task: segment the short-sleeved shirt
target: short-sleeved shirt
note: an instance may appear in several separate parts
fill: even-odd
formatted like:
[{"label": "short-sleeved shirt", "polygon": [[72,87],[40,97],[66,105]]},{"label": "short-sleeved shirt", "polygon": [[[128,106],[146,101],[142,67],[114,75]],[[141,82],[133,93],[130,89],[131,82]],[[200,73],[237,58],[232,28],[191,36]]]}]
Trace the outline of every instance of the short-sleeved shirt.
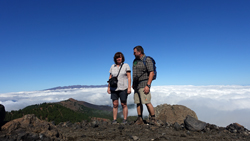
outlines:
[{"label": "short-sleeved shirt", "polygon": [[[117,79],[118,79],[118,83],[117,88],[111,87],[110,90],[113,91],[124,90],[128,88],[128,81],[127,72],[130,72],[131,70],[128,64],[127,63],[123,63],[122,67],[120,71],[119,75]],[[116,64],[113,64],[110,69],[110,71],[109,71],[112,76],[112,77],[116,77],[118,73],[121,66],[120,64],[118,68]]]},{"label": "short-sleeved shirt", "polygon": [[150,58],[146,58],[146,67],[143,62],[144,57],[146,57],[145,53],[140,59],[138,59],[136,58],[133,63],[133,81],[136,76],[139,77],[139,84],[137,85],[137,89],[142,88],[144,88],[147,84],[147,82],[149,78],[149,72],[154,71],[153,63],[151,59]]}]

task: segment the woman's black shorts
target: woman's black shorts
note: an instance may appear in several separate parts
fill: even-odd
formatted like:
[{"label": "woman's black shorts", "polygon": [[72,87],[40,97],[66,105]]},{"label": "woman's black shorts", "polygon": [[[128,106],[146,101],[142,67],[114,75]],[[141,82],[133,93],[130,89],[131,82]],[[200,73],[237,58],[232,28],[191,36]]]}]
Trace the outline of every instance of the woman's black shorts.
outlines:
[{"label": "woman's black shorts", "polygon": [[127,101],[127,95],[128,97],[127,90],[126,88],[125,90],[113,91],[111,91],[111,99],[114,100],[118,100],[120,98],[121,101]]}]

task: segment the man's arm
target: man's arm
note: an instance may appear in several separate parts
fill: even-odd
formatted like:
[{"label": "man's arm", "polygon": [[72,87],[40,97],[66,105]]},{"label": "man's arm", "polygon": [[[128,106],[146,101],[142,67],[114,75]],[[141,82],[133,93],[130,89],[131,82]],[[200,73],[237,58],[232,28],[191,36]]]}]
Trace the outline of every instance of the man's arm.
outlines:
[{"label": "man's arm", "polygon": [[147,94],[149,93],[150,89],[149,87],[151,85],[153,79],[154,73],[154,71],[151,71],[149,74],[149,78],[147,84],[148,85],[150,85],[148,86],[145,86],[144,89],[144,93]]}]

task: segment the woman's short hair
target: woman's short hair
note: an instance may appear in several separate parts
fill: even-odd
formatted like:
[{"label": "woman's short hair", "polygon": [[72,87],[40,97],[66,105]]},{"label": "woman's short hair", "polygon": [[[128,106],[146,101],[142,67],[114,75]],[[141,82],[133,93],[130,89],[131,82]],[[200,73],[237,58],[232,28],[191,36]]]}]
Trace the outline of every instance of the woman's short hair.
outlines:
[{"label": "woman's short hair", "polygon": [[125,60],[124,56],[121,52],[117,52],[114,56],[114,61],[116,65],[116,62],[117,64],[116,59],[122,57],[122,64]]},{"label": "woman's short hair", "polygon": [[139,52],[141,52],[141,54],[144,54],[144,48],[143,50],[142,46],[139,45],[133,48],[135,49]]}]

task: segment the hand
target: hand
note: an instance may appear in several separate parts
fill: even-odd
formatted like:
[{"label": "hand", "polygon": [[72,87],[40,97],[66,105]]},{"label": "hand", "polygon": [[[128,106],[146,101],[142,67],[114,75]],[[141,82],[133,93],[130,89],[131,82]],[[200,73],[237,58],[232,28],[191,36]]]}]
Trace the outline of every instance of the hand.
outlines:
[{"label": "hand", "polygon": [[108,87],[107,92],[109,94],[111,94],[110,87]]},{"label": "hand", "polygon": [[130,86],[127,90],[127,94],[130,94],[131,92],[131,88]]},{"label": "hand", "polygon": [[145,86],[144,89],[143,93],[144,92],[146,94],[148,94],[150,92],[150,88],[147,86]]}]

